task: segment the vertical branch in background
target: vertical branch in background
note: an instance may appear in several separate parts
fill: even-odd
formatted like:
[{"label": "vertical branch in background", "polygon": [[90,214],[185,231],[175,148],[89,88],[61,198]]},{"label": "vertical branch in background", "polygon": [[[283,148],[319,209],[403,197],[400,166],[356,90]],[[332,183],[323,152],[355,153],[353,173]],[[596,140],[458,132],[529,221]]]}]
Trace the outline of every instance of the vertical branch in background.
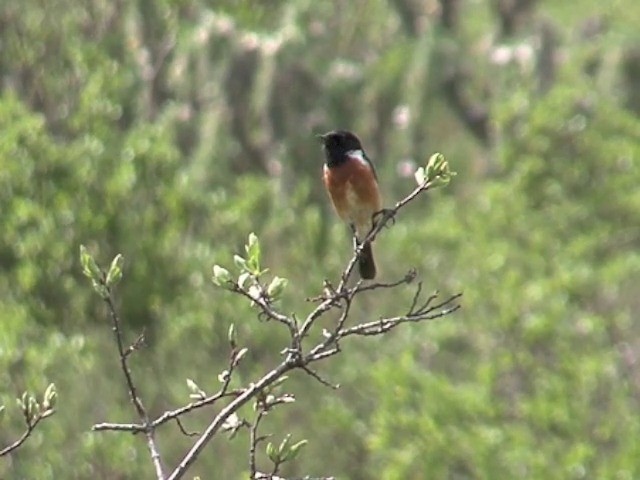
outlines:
[{"label": "vertical branch in background", "polygon": [[257,44],[248,42],[239,45],[232,59],[225,81],[225,87],[229,111],[231,118],[230,125],[232,137],[240,144],[241,150],[237,156],[237,161],[233,162],[232,167],[238,173],[257,170],[266,173],[266,159],[259,146],[255,141],[252,134],[251,116],[251,93],[255,84],[258,70],[261,64],[261,53]]},{"label": "vertical branch in background", "polygon": [[420,17],[418,8],[414,1],[410,0],[393,0],[390,4],[396,11],[400,19],[405,32],[412,37],[417,37],[420,32],[420,28],[419,21]]},{"label": "vertical branch in background", "polygon": [[239,173],[247,171],[259,171],[269,174],[273,173],[273,155],[276,145],[275,136],[270,116],[269,103],[277,84],[276,80],[280,66],[278,54],[283,45],[289,43],[293,35],[290,23],[292,19],[285,13],[280,27],[269,35],[243,31],[234,27],[235,43],[229,68],[225,79],[226,101],[231,117],[232,136],[239,142],[242,149],[234,166]]},{"label": "vertical branch in background", "polygon": [[558,35],[553,24],[548,20],[543,20],[539,26],[539,42],[540,44],[537,59],[536,70],[538,83],[537,88],[539,94],[544,94],[555,84],[557,65]]},{"label": "vertical branch in background", "polygon": [[450,33],[450,37],[456,40],[455,48],[442,48],[441,54],[447,57],[440,60],[448,68],[443,69],[443,75],[441,88],[444,95],[453,111],[467,128],[485,147],[491,145],[492,133],[490,127],[489,111],[483,100],[473,98],[468,87],[470,80],[473,76],[468,73],[464,65],[466,54],[459,43],[460,34],[459,30],[460,0],[440,0],[440,24]]},{"label": "vertical branch in background", "polygon": [[[190,14],[189,21],[194,24],[190,34],[177,43],[175,53],[171,56],[170,81],[176,101],[176,141],[184,157],[190,159],[185,164],[185,170],[189,172],[190,178],[209,185],[211,174],[211,159],[221,154],[221,145],[220,136],[227,129],[228,117],[226,102],[227,96],[225,84],[226,74],[233,59],[234,43],[236,33],[232,20],[223,14],[209,12],[201,15]],[[197,219],[193,218],[194,224],[199,223]]]},{"label": "vertical branch in background", "polygon": [[136,27],[137,47],[134,53],[136,61],[139,67],[139,75],[143,85],[141,99],[141,117],[147,120],[154,120],[162,104],[172,96],[167,85],[168,58],[175,45],[176,32],[171,29],[175,27],[170,23],[172,12],[160,3],[150,0],[137,0],[138,20]]},{"label": "vertical branch in background", "polygon": [[[619,324],[618,319],[613,319],[609,322],[607,322],[605,328],[610,341],[612,351],[616,353],[618,367],[627,382],[631,395],[637,407],[640,407],[640,362],[638,361],[640,357],[640,341],[634,341],[630,342],[628,338],[625,338],[625,331]],[[605,311],[604,316],[614,308],[614,305],[609,305],[610,309]],[[610,303],[608,300],[604,299],[600,301],[605,304]],[[593,309],[597,311],[599,306],[596,304]]]},{"label": "vertical branch in background", "polygon": [[487,147],[491,145],[493,136],[491,126],[488,108],[483,101],[473,98],[468,87],[471,77],[465,70],[460,60],[453,59],[453,64],[448,74],[443,80],[442,89],[444,95],[453,111],[467,128],[476,138],[480,142]]},{"label": "vertical branch in background", "polygon": [[638,87],[640,84],[640,47],[637,45],[629,45],[622,54],[622,73],[623,87],[627,108],[637,115],[640,115],[640,88]]},{"label": "vertical branch in background", "polygon": [[459,23],[460,5],[460,0],[439,0],[440,6],[440,22],[442,27],[450,31],[456,31],[458,27]]},{"label": "vertical branch in background", "polygon": [[112,289],[122,278],[123,257],[119,254],[114,258],[107,273],[100,269],[94,259],[88,252],[85,247],[81,245],[80,250],[80,258],[83,272],[92,282],[94,289],[101,297],[107,306],[112,323],[112,327],[118,350],[120,367],[125,379],[130,399],[142,424],[151,458],[155,471],[157,480],[165,480],[161,457],[154,436],[155,428],[150,420],[146,410],[138,393],[128,362],[129,355],[139,349],[144,344],[144,336],[140,335],[133,344],[126,347],[123,338],[121,323],[114,304]]},{"label": "vertical branch in background", "polygon": [[500,37],[511,37],[526,23],[535,5],[540,0],[493,0],[494,10],[498,18],[500,27]]},{"label": "vertical branch in background", "polygon": [[[424,123],[429,117],[432,102],[436,99],[444,98],[450,108],[470,133],[486,146],[491,146],[492,134],[488,108],[485,104],[485,100],[474,94],[471,82],[473,78],[480,77],[466,71],[469,67],[465,63],[469,56],[461,43],[463,40],[459,30],[461,5],[459,0],[439,0],[437,12],[439,24],[448,34],[437,40],[432,33],[426,32],[416,40],[420,43],[407,76],[408,86],[407,90],[412,97],[408,104],[419,105],[414,114],[417,118],[410,120],[415,127],[412,138],[419,150],[423,148],[425,139]],[[432,76],[435,80],[435,87],[431,86]],[[430,12],[422,12],[426,15]]]}]

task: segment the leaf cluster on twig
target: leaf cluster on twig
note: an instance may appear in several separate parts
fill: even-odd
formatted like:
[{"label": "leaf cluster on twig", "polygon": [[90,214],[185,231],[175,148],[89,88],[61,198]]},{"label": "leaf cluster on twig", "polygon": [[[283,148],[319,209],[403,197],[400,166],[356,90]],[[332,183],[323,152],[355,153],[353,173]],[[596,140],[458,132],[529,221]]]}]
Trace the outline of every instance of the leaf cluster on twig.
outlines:
[{"label": "leaf cluster on twig", "polygon": [[[41,402],[34,396],[25,391],[21,397],[17,399],[17,403],[21,411],[26,426],[24,431],[20,437],[10,444],[3,448],[0,448],[0,457],[8,454],[14,451],[23,445],[25,441],[29,438],[40,422],[54,414],[57,401],[57,394],[55,386],[52,382],[46,389]],[[4,404],[0,408],[0,417],[4,415],[5,409]]]}]

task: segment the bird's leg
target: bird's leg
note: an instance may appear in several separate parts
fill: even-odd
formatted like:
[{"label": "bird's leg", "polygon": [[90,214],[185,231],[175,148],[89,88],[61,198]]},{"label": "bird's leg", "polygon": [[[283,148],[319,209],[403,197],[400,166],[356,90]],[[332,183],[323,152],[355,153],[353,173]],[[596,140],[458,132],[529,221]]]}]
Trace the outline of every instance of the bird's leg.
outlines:
[{"label": "bird's leg", "polygon": [[353,243],[353,247],[354,251],[357,251],[357,249],[360,244],[359,240],[358,239],[355,226],[353,223],[349,223],[349,227],[350,227],[352,233]]},{"label": "bird's leg", "polygon": [[388,225],[388,227],[395,225],[395,217],[394,219],[395,212],[393,209],[383,208],[382,209],[372,214],[372,224],[371,231],[375,228],[378,222],[384,220],[391,220],[391,225]]}]

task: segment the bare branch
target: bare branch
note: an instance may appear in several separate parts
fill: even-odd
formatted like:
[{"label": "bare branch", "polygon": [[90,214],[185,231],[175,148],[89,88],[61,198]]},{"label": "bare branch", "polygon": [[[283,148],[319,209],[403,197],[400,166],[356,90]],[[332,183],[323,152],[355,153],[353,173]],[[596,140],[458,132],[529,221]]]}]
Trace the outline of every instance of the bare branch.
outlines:
[{"label": "bare branch", "polygon": [[256,453],[258,444],[267,437],[263,436],[259,437],[257,434],[258,427],[263,417],[267,412],[264,409],[260,408],[257,413],[256,418],[250,428],[250,444],[249,457],[250,479],[256,479],[258,474],[256,460]]},{"label": "bare branch", "polygon": [[40,422],[44,419],[50,416],[55,411],[51,410],[47,410],[37,414],[33,419],[25,418],[26,429],[20,437],[12,443],[4,448],[0,450],[0,457],[4,456],[19,448],[30,436]]},{"label": "bare branch", "polygon": [[268,302],[264,296],[258,296],[254,295],[242,288],[236,283],[234,282],[233,288],[234,286],[233,292],[241,294],[253,302],[257,304],[268,318],[275,320],[291,328],[293,322],[292,318],[278,312],[273,308],[272,304]]},{"label": "bare branch", "polygon": [[133,348],[134,350],[145,341],[143,335],[137,339],[133,346],[125,349],[119,318],[113,301],[112,292],[106,282],[102,282],[108,294],[103,298],[107,305],[112,322],[112,328],[115,337],[119,355],[121,369],[125,378],[130,398],[135,408],[142,423],[144,432],[147,440],[147,444],[155,470],[157,480],[163,480],[165,478],[160,455],[154,437],[154,428],[150,425],[149,418],[140,398],[137,393],[137,389],[133,380],[132,374],[128,364],[128,358]]},{"label": "bare branch", "polygon": [[411,314],[414,311],[421,294],[422,290],[422,282],[419,282],[417,286],[416,291],[412,300],[411,306],[409,308],[407,315]]},{"label": "bare branch", "polygon": [[176,480],[182,478],[204,448],[213,437],[221,428],[227,418],[238,410],[252,399],[265,388],[272,384],[287,372],[295,368],[295,366],[285,361],[269,372],[265,375],[257,382],[248,387],[244,392],[232,401],[216,415],[204,432],[181,461],[168,478],[168,480]]},{"label": "bare branch", "polygon": [[145,431],[145,425],[137,423],[119,423],[103,422],[101,423],[95,424],[91,427],[93,431],[116,431],[131,432],[136,433]]},{"label": "bare branch", "polygon": [[378,283],[362,284],[358,286],[355,293],[358,293],[371,290],[384,289],[390,289],[395,288],[401,285],[410,283],[414,280],[417,275],[416,269],[411,269],[403,278],[394,282],[384,283]]},{"label": "bare branch", "polygon": [[223,383],[219,391],[208,397],[188,404],[182,407],[170,411],[166,411],[160,416],[147,424],[126,424],[104,423],[97,424],[92,427],[92,430],[97,431],[111,430],[137,432],[143,432],[148,428],[154,429],[171,420],[177,419],[181,416],[193,411],[212,404],[223,398],[239,396],[243,391],[242,389],[229,390],[229,386],[231,381],[234,370],[237,365],[236,359],[237,349],[232,347],[230,354],[228,367],[221,375]]},{"label": "bare branch", "polygon": [[463,295],[461,294],[456,294],[439,304],[428,308],[424,311],[420,311],[407,315],[380,319],[376,321],[366,322],[347,329],[340,330],[338,333],[338,338],[342,338],[352,335],[378,335],[386,332],[394,328],[403,323],[426,321],[434,320],[449,315],[462,307],[454,302]]},{"label": "bare branch", "polygon": [[219,392],[207,398],[194,402],[188,404],[174,410],[164,412],[161,416],[150,422],[148,426],[141,424],[132,424],[110,423],[107,422],[96,424],[91,429],[97,431],[115,430],[116,431],[144,432],[146,428],[156,428],[163,424],[175,419],[190,412],[206,406],[211,405],[221,398],[239,396],[243,391],[237,389],[224,392]]},{"label": "bare branch", "polygon": [[317,380],[317,381],[326,386],[332,389],[337,389],[341,386],[338,384],[333,384],[323,378],[316,372],[306,366],[302,366],[301,368],[307,373]]},{"label": "bare branch", "polygon": [[146,411],[137,393],[136,387],[134,383],[127,359],[130,348],[125,349],[120,324],[120,320],[115,308],[112,297],[112,292],[108,289],[108,295],[104,298],[107,305],[112,322],[112,328],[117,344],[121,369],[124,375],[130,398],[137,412],[141,419],[146,419],[147,415]]},{"label": "bare branch", "polygon": [[180,417],[175,417],[176,422],[181,432],[186,436],[196,436],[200,434],[197,432],[188,432],[185,428],[180,419]]}]

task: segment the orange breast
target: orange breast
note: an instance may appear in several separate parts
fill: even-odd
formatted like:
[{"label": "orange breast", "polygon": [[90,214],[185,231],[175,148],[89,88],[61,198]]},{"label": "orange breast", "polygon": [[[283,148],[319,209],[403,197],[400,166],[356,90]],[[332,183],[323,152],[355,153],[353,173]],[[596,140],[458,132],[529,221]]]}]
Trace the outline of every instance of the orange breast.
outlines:
[{"label": "orange breast", "polygon": [[324,183],[336,211],[343,220],[355,226],[359,237],[365,236],[369,231],[372,225],[372,216],[382,208],[381,199],[376,179],[371,168],[359,160],[350,160],[338,166],[329,168],[325,165],[324,170]]}]

